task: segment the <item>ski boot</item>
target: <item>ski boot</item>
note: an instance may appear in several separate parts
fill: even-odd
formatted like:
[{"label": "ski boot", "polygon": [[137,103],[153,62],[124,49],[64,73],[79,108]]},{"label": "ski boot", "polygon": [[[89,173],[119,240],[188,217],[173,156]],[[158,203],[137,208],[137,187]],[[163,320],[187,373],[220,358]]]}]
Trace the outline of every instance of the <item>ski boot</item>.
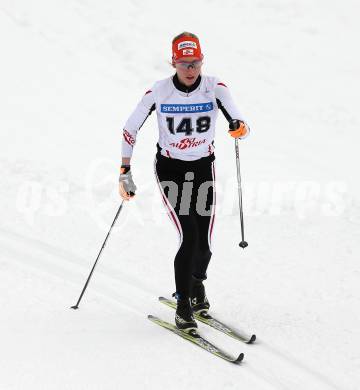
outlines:
[{"label": "ski boot", "polygon": [[208,300],[206,296],[205,289],[203,282],[204,279],[199,279],[193,276],[192,278],[192,282],[191,303],[192,309],[194,313],[199,314],[206,315],[209,309],[210,305]]},{"label": "ski boot", "polygon": [[188,333],[192,331],[196,331],[197,327],[197,324],[195,320],[189,298],[182,298],[176,293],[172,294],[174,295],[177,301],[177,307],[175,317],[175,323],[178,329]]}]

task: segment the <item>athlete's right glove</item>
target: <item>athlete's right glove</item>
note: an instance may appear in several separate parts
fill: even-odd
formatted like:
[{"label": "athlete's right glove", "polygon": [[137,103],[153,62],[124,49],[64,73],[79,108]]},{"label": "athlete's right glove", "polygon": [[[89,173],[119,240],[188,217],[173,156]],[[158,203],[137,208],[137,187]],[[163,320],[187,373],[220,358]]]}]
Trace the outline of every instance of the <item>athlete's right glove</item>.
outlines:
[{"label": "athlete's right glove", "polygon": [[232,120],[229,124],[229,129],[228,133],[234,138],[238,138],[243,139],[247,137],[250,131],[250,130],[246,123],[240,120]]},{"label": "athlete's right glove", "polygon": [[125,200],[129,200],[135,196],[135,192],[137,188],[133,181],[131,172],[130,170],[130,166],[122,166],[120,170],[119,183],[119,193],[121,197]]}]

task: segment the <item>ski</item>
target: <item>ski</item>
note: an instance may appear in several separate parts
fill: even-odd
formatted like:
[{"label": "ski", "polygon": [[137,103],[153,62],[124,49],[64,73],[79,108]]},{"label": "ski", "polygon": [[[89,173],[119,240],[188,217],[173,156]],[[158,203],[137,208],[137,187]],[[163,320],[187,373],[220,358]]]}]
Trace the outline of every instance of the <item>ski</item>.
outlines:
[{"label": "ski", "polygon": [[148,315],[148,319],[162,327],[167,329],[173,333],[195,344],[214,355],[232,363],[237,364],[241,362],[245,356],[241,352],[237,358],[232,357],[208,341],[199,334],[196,330],[192,330],[188,333],[178,329],[175,325],[168,322],[164,321],[159,318],[152,315]]},{"label": "ski", "polygon": [[[220,331],[233,338],[246,343],[249,344],[253,343],[256,339],[256,334],[248,335],[233,328],[223,323],[207,313],[199,313],[201,314],[194,313],[194,317],[198,320],[214,328],[215,329]],[[159,297],[159,301],[172,308],[176,310],[176,301],[162,297]]]}]

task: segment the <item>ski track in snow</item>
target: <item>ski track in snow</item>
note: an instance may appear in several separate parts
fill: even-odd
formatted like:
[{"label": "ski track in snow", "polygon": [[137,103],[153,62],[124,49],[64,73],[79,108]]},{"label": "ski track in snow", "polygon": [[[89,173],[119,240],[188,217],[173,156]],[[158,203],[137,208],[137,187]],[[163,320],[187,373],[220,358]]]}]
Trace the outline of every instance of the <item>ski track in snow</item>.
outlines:
[{"label": "ski track in snow", "polygon": [[[6,256],[7,260],[15,261],[22,269],[27,269],[41,278],[50,277],[68,281],[77,288],[86,268],[84,264],[79,264],[80,258],[71,252],[38,240],[31,239],[22,235],[0,228],[2,234],[0,243],[1,253]],[[255,345],[247,346],[239,343],[237,348],[252,352],[252,359],[245,360],[242,365],[254,376],[254,380],[271,389],[289,389],[301,382],[304,387],[314,389],[340,389],[327,378],[309,367],[301,361],[281,352],[270,344],[264,342],[260,339]],[[137,299],[132,302],[127,299],[124,303],[120,289],[111,288],[108,282],[121,281],[121,285],[126,280],[127,288],[129,287],[128,281],[118,273],[112,275],[111,270],[104,270],[93,278],[103,279],[102,283],[90,287],[101,299],[105,299],[124,311],[141,318],[145,321],[144,311],[134,309],[137,305],[139,295],[147,296],[150,292],[139,285],[135,286]],[[287,372],[287,379],[282,376],[283,372]],[[200,354],[204,352],[194,350],[193,353]],[[79,306],[86,304],[86,296],[83,303]],[[288,377],[290,373],[291,382]]]},{"label": "ski track in snow", "polygon": [[[2,233],[1,242],[1,251],[24,267],[29,268],[31,272],[48,275],[69,281],[78,287],[81,286],[81,282],[85,282],[93,264],[91,262],[87,267],[79,262],[80,258],[76,255],[67,250],[37,240],[31,239],[19,234],[0,229]],[[143,312],[135,309],[140,293],[149,296],[149,291],[141,283],[130,276],[122,274],[119,270],[106,270],[106,266],[104,271],[97,270],[97,279],[102,278],[106,280],[99,285],[91,287],[92,289],[106,298],[114,301],[124,309],[134,314],[144,316]],[[132,301],[130,297],[125,298],[127,303],[121,301],[122,294],[106,283],[117,281],[118,286],[121,279],[122,288],[130,289],[135,287],[137,291],[136,298]],[[8,237],[4,242],[4,236]]]}]

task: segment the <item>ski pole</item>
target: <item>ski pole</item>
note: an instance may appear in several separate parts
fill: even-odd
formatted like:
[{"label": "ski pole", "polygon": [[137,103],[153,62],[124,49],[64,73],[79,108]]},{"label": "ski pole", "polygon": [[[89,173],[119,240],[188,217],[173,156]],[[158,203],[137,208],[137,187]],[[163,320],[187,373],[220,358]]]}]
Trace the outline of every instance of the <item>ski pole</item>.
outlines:
[{"label": "ski pole", "polygon": [[244,236],[244,225],[243,214],[242,195],[241,182],[240,167],[239,148],[238,144],[238,140],[236,137],[235,142],[235,153],[236,157],[237,175],[238,187],[239,205],[240,215],[241,235],[242,238],[239,244],[239,246],[244,249],[249,244],[245,241]]},{"label": "ski pole", "polygon": [[104,248],[111,231],[120,213],[123,206],[124,200],[121,203],[110,228],[104,241],[100,250],[93,266],[84,286],[76,305],[70,307],[73,309],[77,309],[79,308],[79,304],[83,296],[91,278],[97,263]]}]

